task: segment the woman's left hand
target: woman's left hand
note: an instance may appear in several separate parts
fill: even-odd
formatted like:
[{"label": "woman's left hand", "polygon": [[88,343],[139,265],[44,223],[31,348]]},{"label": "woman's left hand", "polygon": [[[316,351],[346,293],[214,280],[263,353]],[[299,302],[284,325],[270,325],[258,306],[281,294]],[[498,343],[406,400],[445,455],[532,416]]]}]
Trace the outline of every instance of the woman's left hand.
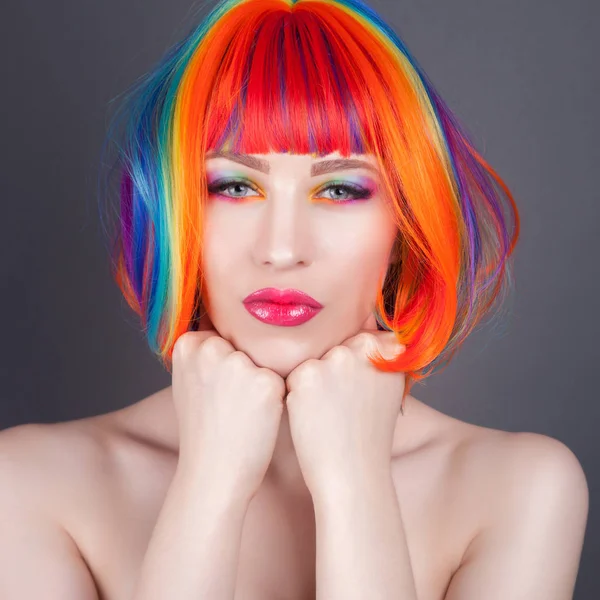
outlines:
[{"label": "woman's left hand", "polygon": [[355,481],[362,483],[375,474],[389,474],[393,438],[405,385],[405,373],[381,372],[370,363],[367,356],[377,345],[384,358],[388,359],[405,350],[405,346],[398,343],[393,332],[378,331],[374,317],[370,316],[358,333],[330,350],[320,359],[309,359],[298,366],[286,378],[287,396],[286,401],[291,433],[299,463],[307,486],[312,494],[326,492],[328,487],[351,484]]}]

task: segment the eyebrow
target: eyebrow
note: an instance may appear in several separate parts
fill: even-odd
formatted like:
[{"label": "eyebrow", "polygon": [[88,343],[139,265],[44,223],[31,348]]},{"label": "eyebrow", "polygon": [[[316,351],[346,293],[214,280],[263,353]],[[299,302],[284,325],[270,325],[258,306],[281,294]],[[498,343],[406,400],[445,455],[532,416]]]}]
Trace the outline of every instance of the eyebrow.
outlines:
[{"label": "eyebrow", "polygon": [[[365,168],[376,172],[379,170],[374,165],[366,161],[358,159],[331,159],[313,163],[311,167],[311,176],[316,176],[334,171],[350,169]],[[206,154],[206,159],[221,157],[238,163],[267,174],[270,172],[270,163],[266,160],[249,155],[224,151],[212,151]]]}]

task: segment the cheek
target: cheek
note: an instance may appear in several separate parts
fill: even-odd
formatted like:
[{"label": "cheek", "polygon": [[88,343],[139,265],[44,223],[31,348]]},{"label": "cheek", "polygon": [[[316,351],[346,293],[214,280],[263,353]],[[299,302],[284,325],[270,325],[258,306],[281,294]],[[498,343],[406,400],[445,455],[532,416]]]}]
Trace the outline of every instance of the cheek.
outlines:
[{"label": "cheek", "polygon": [[222,228],[216,236],[217,228],[211,228],[203,239],[203,256],[202,260],[203,274],[208,292],[212,301],[213,309],[226,303],[231,296],[231,287],[235,280],[231,275],[239,270],[236,257],[239,256],[233,241]]},{"label": "cheek", "polygon": [[332,261],[332,277],[330,281],[332,288],[337,290],[338,300],[356,307],[361,315],[371,307],[375,300],[378,287],[383,284],[383,279],[388,266],[389,247],[381,242],[381,238],[373,239],[357,236],[353,243],[340,248],[335,261]]},{"label": "cheek", "polygon": [[211,205],[206,212],[203,242],[203,258],[205,271],[209,277],[216,279],[220,277],[222,273],[231,273],[231,268],[236,266],[236,259],[240,254],[239,246],[242,241],[239,232],[243,230],[243,224],[236,221],[235,216],[218,209],[218,204],[214,209]]},{"label": "cheek", "polygon": [[369,279],[371,275],[376,278],[378,271],[382,268],[387,268],[388,261],[394,238],[394,232],[387,221],[383,221],[379,215],[372,215],[363,219],[353,227],[332,232],[329,237],[330,251],[335,253],[338,263],[346,269],[355,271],[356,276],[362,279]]}]

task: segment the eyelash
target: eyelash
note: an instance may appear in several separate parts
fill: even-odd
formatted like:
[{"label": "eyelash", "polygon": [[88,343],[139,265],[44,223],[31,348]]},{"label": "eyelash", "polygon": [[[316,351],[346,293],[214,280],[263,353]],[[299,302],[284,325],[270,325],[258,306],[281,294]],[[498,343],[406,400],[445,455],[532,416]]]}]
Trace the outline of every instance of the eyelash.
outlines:
[{"label": "eyelash", "polygon": [[[354,196],[349,199],[343,199],[337,200],[328,198],[331,202],[339,204],[356,202],[370,198],[371,194],[368,190],[360,186],[346,182],[342,183],[332,182],[319,190],[319,194],[330,189],[343,189]],[[248,188],[258,193],[258,190],[245,181],[237,179],[227,179],[212,184],[207,188],[211,194],[223,195],[222,192],[229,187],[236,185],[240,185]],[[228,196],[223,196],[232,200],[243,200],[246,196]]]}]

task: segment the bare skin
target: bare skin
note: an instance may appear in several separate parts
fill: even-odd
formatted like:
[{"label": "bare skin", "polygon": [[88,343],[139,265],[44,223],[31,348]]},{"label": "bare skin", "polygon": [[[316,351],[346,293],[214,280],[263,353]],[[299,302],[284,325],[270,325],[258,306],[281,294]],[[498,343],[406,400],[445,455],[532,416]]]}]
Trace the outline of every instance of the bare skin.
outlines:
[{"label": "bare skin", "polygon": [[[588,492],[581,466],[571,451],[558,440],[534,433],[511,433],[468,424],[443,414],[409,395],[404,416],[397,418],[391,461],[393,481],[402,516],[418,600],[570,600],[575,580],[587,517]],[[171,385],[124,409],[90,418],[48,425],[27,424],[0,433],[0,598],[36,597],[92,600],[96,595],[103,600],[131,600],[150,540],[177,470],[180,443]],[[312,188],[328,181],[312,175],[313,157],[283,154],[263,156],[271,165],[239,166],[253,186],[249,203],[232,203],[215,191],[208,213],[209,226],[205,246],[206,275],[213,302],[212,322],[219,334],[260,366],[267,367],[283,377],[309,357],[317,357],[357,331],[371,311],[377,277],[392,259],[395,231],[379,193],[369,202],[350,207],[306,202]],[[284,409],[270,465],[244,516],[236,582],[221,597],[235,589],[235,600],[315,600],[315,524],[313,500],[302,477]],[[269,327],[248,315],[240,304],[245,295],[263,285],[292,285],[319,296],[327,308],[301,328]],[[162,579],[167,590],[189,572],[174,541],[161,545],[149,573],[161,573],[158,567],[184,565],[171,579]],[[222,156],[208,160],[212,185],[231,173],[232,163]],[[214,531],[212,513],[201,522],[215,540],[234,539]],[[179,521],[174,517],[208,513],[181,510],[176,502],[167,523]],[[224,560],[206,550],[209,573]],[[194,538],[188,536],[186,557],[196,560]],[[191,507],[209,496],[197,485]],[[224,526],[234,531],[229,512]]]},{"label": "bare skin", "polygon": [[[31,456],[30,466],[39,470],[27,483],[37,491],[31,496],[43,501],[43,509],[71,536],[95,580],[100,599],[125,600],[129,599],[152,531],[177,464],[178,452],[177,433],[169,386],[127,408],[95,417],[57,424],[24,426],[36,429],[25,443]],[[493,508],[500,481],[491,465],[508,458],[513,434],[472,425],[447,416],[409,395],[404,416],[399,417],[393,455],[394,480],[404,519],[419,598],[423,600],[441,600],[468,546]],[[239,600],[274,600],[280,598],[307,600],[315,597],[315,530],[312,500],[304,484],[293,453],[285,412],[271,467],[245,518],[235,597]]]},{"label": "bare skin", "polygon": [[[0,547],[0,560],[6,565],[8,553],[23,551],[23,558],[12,562],[22,573],[11,572],[16,582],[24,581],[34,567],[44,581],[45,540],[65,565],[65,571],[48,573],[69,591],[93,592],[94,585],[100,600],[130,600],[150,537],[178,462],[177,430],[169,386],[126,408],[90,418],[52,424],[26,424],[0,433],[0,490],[11,490],[0,501],[17,497],[20,505],[3,525],[14,523],[18,547]],[[588,491],[579,464],[569,449],[556,439],[533,433],[513,433],[476,426],[447,416],[408,395],[405,415],[398,418],[392,458],[393,479],[402,513],[419,600],[459,599],[447,591],[452,578],[462,567],[470,577],[469,564],[488,566],[479,556],[490,552],[480,542],[481,532],[499,522],[501,516],[516,520],[522,530],[529,523],[527,497],[536,494],[526,483],[538,469],[549,465],[570,499],[562,519],[548,556],[542,560],[560,559],[559,589],[552,598],[572,598],[587,516]],[[315,600],[315,527],[312,501],[295,462],[285,411],[272,461],[261,487],[245,516],[236,584],[236,600]],[[491,568],[506,572],[500,547]],[[541,576],[525,569],[520,586]],[[22,539],[40,543],[39,555],[31,552],[32,547]],[[514,544],[507,550],[516,557],[523,549]],[[548,479],[541,493],[548,497]]]}]

